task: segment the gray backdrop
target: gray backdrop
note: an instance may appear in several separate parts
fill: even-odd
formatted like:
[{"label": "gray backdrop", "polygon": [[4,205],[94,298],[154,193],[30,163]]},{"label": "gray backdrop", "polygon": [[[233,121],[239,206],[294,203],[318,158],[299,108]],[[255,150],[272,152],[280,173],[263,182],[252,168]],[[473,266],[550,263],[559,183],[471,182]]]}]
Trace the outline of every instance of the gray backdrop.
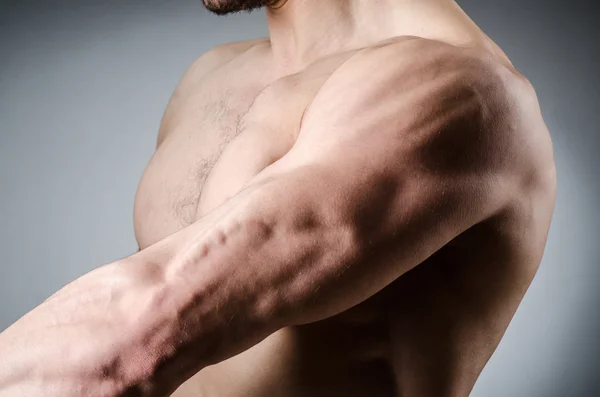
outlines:
[{"label": "gray backdrop", "polygon": [[[45,0],[0,1],[0,331],[5,328],[66,283],[97,266],[132,254],[136,249],[132,225],[133,198],[139,178],[152,153],[161,114],[180,75],[199,54],[220,43],[267,35],[266,21],[262,12],[220,18],[204,12],[199,0]],[[554,139],[559,182],[556,210],[543,263],[496,354],[485,369],[472,395],[476,397],[583,397],[600,396],[600,311],[598,307],[600,272],[599,155],[600,92],[598,32],[599,6],[591,2],[546,0],[464,0],[459,3],[490,36],[498,42],[537,89],[544,115]]]}]

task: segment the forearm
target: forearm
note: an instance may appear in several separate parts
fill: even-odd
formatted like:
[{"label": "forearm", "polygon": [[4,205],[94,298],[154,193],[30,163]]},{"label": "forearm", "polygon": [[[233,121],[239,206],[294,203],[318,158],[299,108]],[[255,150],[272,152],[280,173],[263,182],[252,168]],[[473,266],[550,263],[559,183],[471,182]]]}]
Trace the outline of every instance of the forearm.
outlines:
[{"label": "forearm", "polygon": [[[131,257],[104,267],[70,284],[13,326],[1,337],[0,385],[11,395],[25,385],[33,390],[21,395],[82,396],[81,390],[89,391],[89,395],[108,397],[121,396],[132,390],[144,396],[165,396],[205,366],[224,360],[250,347],[281,327],[325,318],[359,303],[392,280],[393,276],[362,266],[353,226],[331,211],[332,203],[314,193],[326,191],[325,187],[331,180],[307,177],[306,171],[248,188],[197,222]],[[48,381],[60,391],[49,394]],[[37,393],[36,385],[43,385],[45,391]]]},{"label": "forearm", "polygon": [[266,296],[270,288],[254,288],[265,278],[253,278],[252,269],[260,265],[264,269],[286,254],[287,250],[277,252],[277,258],[260,257],[265,245],[272,244],[275,238],[286,238],[278,232],[271,234],[262,216],[250,216],[261,184],[257,184],[240,193],[192,225],[130,257],[102,267],[74,281],[59,291],[0,335],[0,396],[121,396],[134,389],[144,396],[165,396],[200,369],[244,350],[276,330],[283,323],[269,312]]}]

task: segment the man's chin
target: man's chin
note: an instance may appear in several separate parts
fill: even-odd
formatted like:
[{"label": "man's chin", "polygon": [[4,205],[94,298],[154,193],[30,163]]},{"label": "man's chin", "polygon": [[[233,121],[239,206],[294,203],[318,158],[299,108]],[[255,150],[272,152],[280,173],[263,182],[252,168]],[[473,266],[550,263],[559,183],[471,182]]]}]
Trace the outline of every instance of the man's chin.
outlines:
[{"label": "man's chin", "polygon": [[203,0],[203,3],[206,9],[217,15],[225,15],[240,12],[248,12],[265,7],[270,3],[269,0]]}]

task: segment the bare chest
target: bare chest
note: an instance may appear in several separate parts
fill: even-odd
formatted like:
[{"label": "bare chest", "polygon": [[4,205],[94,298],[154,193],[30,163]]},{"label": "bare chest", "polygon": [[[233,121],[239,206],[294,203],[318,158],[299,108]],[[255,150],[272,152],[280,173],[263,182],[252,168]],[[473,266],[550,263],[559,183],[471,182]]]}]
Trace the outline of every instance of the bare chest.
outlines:
[{"label": "bare chest", "polygon": [[189,94],[170,104],[168,123],[163,123],[161,143],[148,165],[141,179],[135,201],[134,220],[136,237],[142,249],[190,224],[235,194],[258,173],[287,153],[293,145],[298,134],[303,113],[322,85],[333,72],[349,55],[345,54],[323,61],[300,73],[284,77],[267,83],[256,73],[240,77],[239,68],[236,75],[235,64],[214,73]]}]

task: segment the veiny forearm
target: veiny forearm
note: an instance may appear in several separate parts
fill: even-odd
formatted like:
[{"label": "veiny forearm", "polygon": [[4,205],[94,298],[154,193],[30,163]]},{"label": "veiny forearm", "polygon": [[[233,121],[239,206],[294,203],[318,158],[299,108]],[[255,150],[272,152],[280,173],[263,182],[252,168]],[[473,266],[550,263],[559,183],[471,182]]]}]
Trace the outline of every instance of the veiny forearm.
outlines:
[{"label": "veiny forearm", "polygon": [[[96,269],[66,286],[0,334],[0,396],[79,396],[109,397],[129,395],[166,396],[202,367],[226,358],[244,350],[276,330],[282,324],[265,312],[266,285],[258,289],[260,278],[252,279],[252,268],[257,266],[268,267],[274,258],[258,258],[265,245],[275,242],[262,216],[248,216],[257,200],[256,193],[262,184],[256,183],[192,225],[130,257]],[[278,259],[289,250],[279,250]]]},{"label": "veiny forearm", "polygon": [[339,216],[326,186],[331,186],[331,179],[318,177],[315,169],[300,171],[250,187],[199,221],[133,256],[103,267],[71,283],[7,330],[0,338],[0,395],[55,396],[166,396],[202,368],[226,359],[245,350],[282,327],[326,318],[359,303],[393,280],[394,274],[360,266],[362,252],[358,249],[355,225]]}]

